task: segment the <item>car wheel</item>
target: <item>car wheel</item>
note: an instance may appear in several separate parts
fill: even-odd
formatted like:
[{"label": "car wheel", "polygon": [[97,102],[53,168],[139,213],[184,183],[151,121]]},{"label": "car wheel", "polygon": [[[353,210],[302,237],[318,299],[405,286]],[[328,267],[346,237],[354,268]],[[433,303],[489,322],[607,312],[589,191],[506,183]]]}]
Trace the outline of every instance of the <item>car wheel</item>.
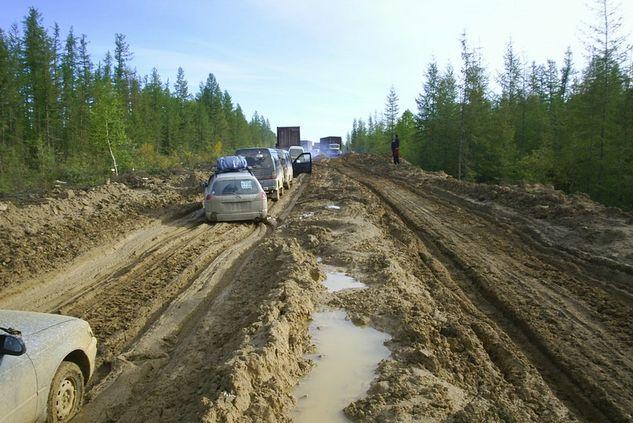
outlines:
[{"label": "car wheel", "polygon": [[284,189],[289,189],[290,187],[290,182],[284,182]]},{"label": "car wheel", "polygon": [[84,391],[84,379],[80,368],[75,364],[64,360],[59,367],[52,381],[48,398],[47,415],[47,423],[60,423],[69,421],[75,416],[81,407],[83,401]]},{"label": "car wheel", "polygon": [[280,190],[278,189],[273,192],[272,199],[274,201],[278,201],[280,198]]}]

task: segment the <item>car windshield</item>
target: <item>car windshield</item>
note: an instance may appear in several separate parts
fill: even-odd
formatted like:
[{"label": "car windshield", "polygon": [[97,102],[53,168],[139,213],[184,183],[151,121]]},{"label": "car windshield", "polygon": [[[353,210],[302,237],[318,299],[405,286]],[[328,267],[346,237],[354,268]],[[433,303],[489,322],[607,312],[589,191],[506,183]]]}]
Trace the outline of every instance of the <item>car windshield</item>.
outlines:
[{"label": "car windshield", "polygon": [[243,150],[239,150],[235,153],[238,155],[245,156],[248,166],[254,169],[262,169],[273,170],[273,163],[270,152],[264,149],[245,149]]},{"label": "car windshield", "polygon": [[213,183],[211,193],[213,196],[236,195],[240,195],[257,194],[259,191],[257,184],[253,179],[238,179],[230,180],[224,179],[222,180],[217,180]]}]

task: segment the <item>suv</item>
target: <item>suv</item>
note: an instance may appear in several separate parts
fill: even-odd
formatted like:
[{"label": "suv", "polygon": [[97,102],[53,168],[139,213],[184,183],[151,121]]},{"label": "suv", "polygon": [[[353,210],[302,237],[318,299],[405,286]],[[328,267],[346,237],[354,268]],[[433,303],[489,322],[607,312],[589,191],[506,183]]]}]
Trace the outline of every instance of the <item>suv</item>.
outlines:
[{"label": "suv", "polygon": [[250,170],[260,183],[264,191],[275,201],[279,200],[280,196],[283,195],[284,181],[284,171],[280,161],[279,156],[276,150],[271,148],[257,147],[252,148],[246,148],[237,150],[235,154],[239,156],[243,156],[246,160]]}]

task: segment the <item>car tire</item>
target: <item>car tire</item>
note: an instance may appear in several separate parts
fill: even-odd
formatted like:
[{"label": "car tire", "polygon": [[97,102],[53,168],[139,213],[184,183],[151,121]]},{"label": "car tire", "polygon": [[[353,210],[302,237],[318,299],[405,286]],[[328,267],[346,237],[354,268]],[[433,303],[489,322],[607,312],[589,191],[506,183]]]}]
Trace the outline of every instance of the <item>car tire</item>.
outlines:
[{"label": "car tire", "polygon": [[73,418],[80,409],[83,401],[84,391],[84,380],[83,375],[80,369],[74,362],[63,361],[58,368],[52,381],[48,397],[47,410],[47,423],[58,423],[67,422]]},{"label": "car tire", "polygon": [[278,201],[280,198],[280,189],[273,191],[272,200],[274,201]]},{"label": "car tire", "polygon": [[284,189],[289,189],[290,187],[290,182],[284,182]]}]

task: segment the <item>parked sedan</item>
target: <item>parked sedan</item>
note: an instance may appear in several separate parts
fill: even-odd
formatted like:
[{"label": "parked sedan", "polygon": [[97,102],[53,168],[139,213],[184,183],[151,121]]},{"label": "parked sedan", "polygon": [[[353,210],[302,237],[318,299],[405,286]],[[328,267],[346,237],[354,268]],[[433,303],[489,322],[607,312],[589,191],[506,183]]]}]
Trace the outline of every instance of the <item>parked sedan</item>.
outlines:
[{"label": "parked sedan", "polygon": [[97,342],[88,323],[82,320],[68,316],[18,311],[0,310],[0,423],[43,422],[67,422],[79,412],[83,399],[85,386],[94,371]]},{"label": "parked sedan", "polygon": [[205,187],[204,210],[206,219],[211,222],[226,221],[264,220],[267,216],[267,196],[257,178],[247,171],[221,173],[212,175]]}]

